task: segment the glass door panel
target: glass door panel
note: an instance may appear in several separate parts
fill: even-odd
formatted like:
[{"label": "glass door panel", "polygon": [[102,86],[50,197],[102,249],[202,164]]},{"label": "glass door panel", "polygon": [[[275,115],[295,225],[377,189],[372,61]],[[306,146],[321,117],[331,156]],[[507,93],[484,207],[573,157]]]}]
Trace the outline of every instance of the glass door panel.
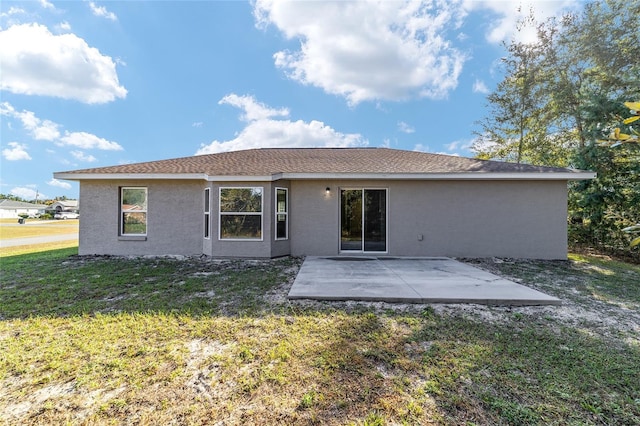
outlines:
[{"label": "glass door panel", "polygon": [[341,244],[340,249],[344,251],[362,251],[362,190],[341,190]]},{"label": "glass door panel", "polygon": [[364,236],[364,251],[375,252],[386,252],[386,190],[369,190],[365,189],[363,198],[364,200],[364,207],[363,222],[364,228],[363,232]]},{"label": "glass door panel", "polygon": [[341,193],[341,242],[340,247],[341,251],[382,252],[387,252],[386,236],[387,232],[386,225],[386,189],[343,189]]}]

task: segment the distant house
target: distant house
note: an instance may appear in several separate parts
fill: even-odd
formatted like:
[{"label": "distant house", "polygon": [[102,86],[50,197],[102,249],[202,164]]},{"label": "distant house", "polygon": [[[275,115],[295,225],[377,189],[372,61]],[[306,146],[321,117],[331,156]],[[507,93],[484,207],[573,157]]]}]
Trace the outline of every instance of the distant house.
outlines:
[{"label": "distant house", "polygon": [[0,199],[0,218],[9,218],[18,219],[23,213],[33,217],[39,214],[43,214],[45,211],[46,205],[23,202],[6,199]]},{"label": "distant house", "polygon": [[58,200],[53,203],[47,207],[47,210],[51,212],[52,214],[59,213],[62,211],[71,211],[78,212],[79,210],[78,206],[79,206],[78,200]]},{"label": "distant house", "polygon": [[239,257],[274,257],[286,255],[336,255],[498,257],[565,259],[567,255],[567,181],[595,178],[592,172],[509,163],[382,148],[310,148],[306,149],[257,149],[55,173],[54,178],[80,181],[81,208],[79,254],[152,255],[176,254]]}]

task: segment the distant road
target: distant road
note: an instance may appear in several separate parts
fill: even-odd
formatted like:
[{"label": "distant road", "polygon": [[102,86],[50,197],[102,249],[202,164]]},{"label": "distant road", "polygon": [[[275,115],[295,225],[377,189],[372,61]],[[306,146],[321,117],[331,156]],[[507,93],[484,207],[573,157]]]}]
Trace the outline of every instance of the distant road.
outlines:
[{"label": "distant road", "polygon": [[15,238],[3,240],[0,240],[0,248],[11,247],[25,245],[29,245],[40,244],[78,239],[78,233],[70,233],[68,234],[52,235],[46,236],[42,236],[19,238]]},{"label": "distant road", "polygon": [[17,219],[9,223],[3,221],[0,225],[2,227],[38,227],[42,226],[49,227],[52,225],[63,225],[67,224],[71,225],[75,222],[71,221],[66,222],[59,220],[41,220],[27,219],[26,223],[22,224],[18,224]]}]

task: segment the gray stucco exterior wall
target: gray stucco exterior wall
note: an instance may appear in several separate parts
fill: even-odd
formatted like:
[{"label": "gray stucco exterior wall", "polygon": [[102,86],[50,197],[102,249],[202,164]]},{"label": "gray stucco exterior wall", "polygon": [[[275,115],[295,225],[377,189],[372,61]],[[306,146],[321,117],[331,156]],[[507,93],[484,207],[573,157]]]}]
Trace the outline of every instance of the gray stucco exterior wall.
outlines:
[{"label": "gray stucco exterior wall", "polygon": [[[291,253],[291,243],[292,236],[290,224],[291,210],[290,200],[291,200],[290,182],[285,180],[280,180],[271,184],[271,196],[268,197],[269,203],[270,221],[272,230],[270,237],[272,241],[271,246],[271,257],[278,257],[288,255]],[[275,236],[276,212],[276,204],[277,202],[275,192],[277,188],[282,188],[287,189],[288,206],[288,210],[287,214],[288,218],[288,238],[277,240]]]},{"label": "gray stucco exterior wall", "polygon": [[[334,181],[292,181],[291,186],[291,255],[335,255],[339,253],[340,234],[339,221],[339,206],[340,188],[388,188],[388,256],[407,256],[504,257],[548,259],[567,259],[567,184],[563,181]],[[327,186],[331,188],[330,194],[324,193]]]},{"label": "gray stucco exterior wall", "polygon": [[[138,181],[83,181],[80,185],[80,205],[81,213],[79,235],[79,254],[142,255],[164,255],[171,254],[194,255],[203,254],[203,190],[206,184],[201,181],[160,181],[156,180]],[[129,238],[120,236],[119,228],[120,210],[120,187],[146,187],[148,200],[147,227],[147,236],[143,238]]]},{"label": "gray stucco exterior wall", "polygon": [[[185,180],[106,181],[82,181],[80,187],[81,218],[80,223],[80,254],[147,255],[194,255],[205,254],[218,257],[276,257],[286,255],[340,255],[340,188],[387,189],[387,256],[402,256],[506,257],[548,259],[567,259],[567,186],[565,181],[492,181],[470,180],[461,181],[353,180],[308,180],[265,182],[239,182],[227,183]],[[219,187],[263,187],[262,239],[258,241],[232,241],[219,239]],[[119,235],[119,193],[122,186],[148,187],[148,231],[146,238],[126,238]],[[288,188],[289,239],[275,241],[275,188]],[[210,188],[210,239],[204,239],[204,188]]]}]

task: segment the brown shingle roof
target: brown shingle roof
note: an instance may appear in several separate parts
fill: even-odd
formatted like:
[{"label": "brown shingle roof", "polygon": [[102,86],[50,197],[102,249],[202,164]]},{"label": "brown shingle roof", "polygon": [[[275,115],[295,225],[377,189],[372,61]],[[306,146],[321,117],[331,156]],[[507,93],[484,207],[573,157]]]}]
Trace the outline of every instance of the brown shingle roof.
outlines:
[{"label": "brown shingle roof", "polygon": [[570,169],[545,167],[476,159],[429,153],[382,148],[262,148],[147,162],[79,170],[59,173],[64,175],[111,174],[204,174],[210,176],[268,176],[280,173],[303,174],[404,174],[461,173],[570,173],[575,171]]}]

